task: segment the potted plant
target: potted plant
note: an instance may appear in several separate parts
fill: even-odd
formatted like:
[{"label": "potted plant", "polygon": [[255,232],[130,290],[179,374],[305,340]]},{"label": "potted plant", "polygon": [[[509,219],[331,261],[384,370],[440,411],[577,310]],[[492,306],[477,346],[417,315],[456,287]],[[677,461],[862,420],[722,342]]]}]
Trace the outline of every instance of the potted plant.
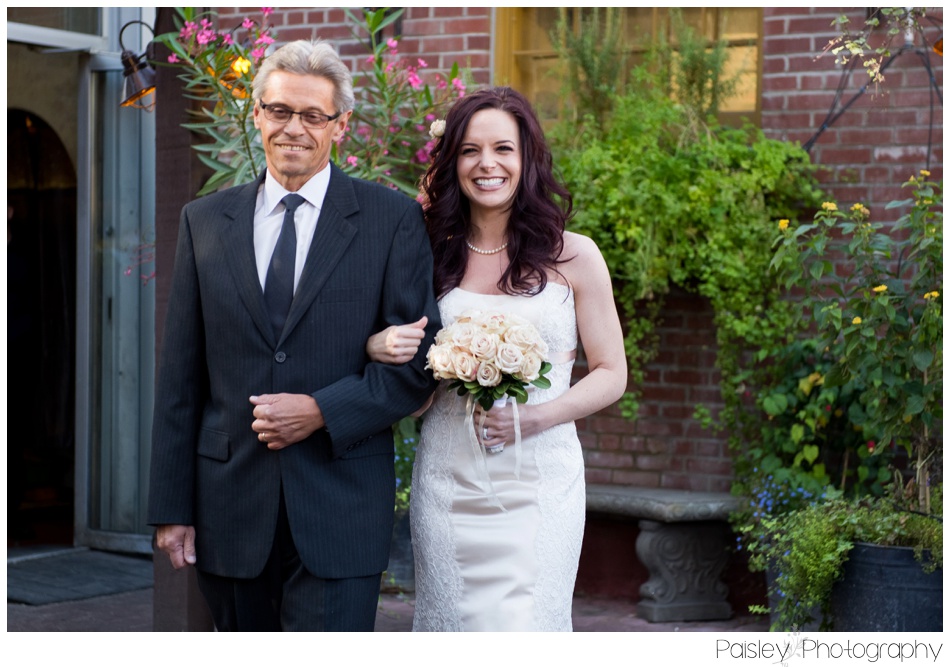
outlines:
[{"label": "potted plant", "polygon": [[[780,232],[772,265],[787,287],[800,297],[798,317],[834,361],[821,378],[824,389],[849,389],[855,398],[847,413],[874,455],[890,450],[892,475],[884,495],[851,495],[834,488],[787,512],[764,512],[757,524],[761,531],[752,559],[754,567],[774,563],[779,573],[769,591],[777,601],[779,628],[804,627],[817,609],[822,614],[822,628],[840,630],[931,630],[942,621],[942,592],[928,596],[941,610],[923,611],[918,602],[904,614],[892,608],[893,591],[910,587],[880,569],[856,582],[866,552],[879,546],[900,547],[915,560],[914,572],[931,576],[921,590],[942,586],[942,524],[937,514],[942,504],[942,317],[940,298],[942,287],[942,187],[927,180],[930,174],[924,170],[904,184],[914,192],[910,199],[890,203],[886,209],[905,211],[893,225],[870,221],[871,212],[859,202],[844,212],[833,202],[825,202],[810,223],[794,226],[787,220],[779,221]],[[834,270],[833,257],[853,269],[845,276]],[[891,587],[892,595],[872,592],[877,583]],[[859,592],[864,602],[849,602],[841,597]],[[884,611],[887,620],[874,620],[875,613]],[[849,611],[857,610],[863,618],[860,624]]]}]

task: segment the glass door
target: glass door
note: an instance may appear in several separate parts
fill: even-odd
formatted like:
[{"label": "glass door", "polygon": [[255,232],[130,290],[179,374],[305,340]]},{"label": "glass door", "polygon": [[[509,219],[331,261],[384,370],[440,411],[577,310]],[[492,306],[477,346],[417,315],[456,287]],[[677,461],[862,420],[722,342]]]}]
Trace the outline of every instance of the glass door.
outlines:
[{"label": "glass door", "polygon": [[141,110],[119,107],[124,77],[117,57],[92,56],[80,106],[87,111],[85,140],[80,151],[84,174],[80,183],[78,272],[77,419],[77,477],[75,542],[82,546],[151,554],[151,530],[145,523],[154,373],[154,333],[155,293],[150,254],[154,238],[155,144],[154,116]]}]

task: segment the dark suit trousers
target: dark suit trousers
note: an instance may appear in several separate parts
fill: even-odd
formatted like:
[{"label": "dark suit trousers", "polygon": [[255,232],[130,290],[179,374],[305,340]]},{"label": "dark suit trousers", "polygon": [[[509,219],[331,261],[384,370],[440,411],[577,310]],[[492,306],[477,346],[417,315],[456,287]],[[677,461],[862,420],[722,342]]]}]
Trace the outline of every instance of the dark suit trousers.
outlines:
[{"label": "dark suit trousers", "polygon": [[311,575],[303,565],[293,541],[282,496],[274,544],[264,571],[254,579],[239,579],[219,576],[197,571],[199,587],[208,605],[218,631],[300,631],[319,632],[374,631],[379,594],[381,573],[365,577],[342,579],[324,579]]}]

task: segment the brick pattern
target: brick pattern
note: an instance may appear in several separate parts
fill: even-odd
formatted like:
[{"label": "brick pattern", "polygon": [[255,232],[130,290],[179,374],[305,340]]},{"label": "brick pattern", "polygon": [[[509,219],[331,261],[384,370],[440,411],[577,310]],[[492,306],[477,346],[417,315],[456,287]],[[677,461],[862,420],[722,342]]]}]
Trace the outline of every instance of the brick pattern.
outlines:
[{"label": "brick pattern", "polygon": [[[874,219],[885,221],[894,215],[882,209],[890,200],[903,197],[899,186],[920,169],[928,168],[936,179],[943,178],[942,105],[934,92],[921,57],[911,51],[898,56],[884,73],[885,81],[879,89],[869,86],[838,119],[821,134],[810,151],[813,162],[821,167],[821,182],[835,198],[848,206],[858,201],[870,206]],[[862,26],[866,17],[864,8],[782,8],[767,8],[763,10],[764,36],[762,90],[762,128],[772,137],[806,144],[827,120],[844,72],[831,53],[816,57],[837,33],[831,22],[844,13],[854,27]],[[868,76],[859,63],[842,90],[836,113],[868,82]],[[942,90],[942,57],[930,50],[929,58],[938,87]],[[932,43],[940,31],[925,20],[925,34]],[[942,24],[941,8],[932,16]],[[902,40],[892,44],[894,52],[901,47]],[[931,101],[934,105],[931,125]]]},{"label": "brick pattern", "polygon": [[[704,404],[715,414],[722,408],[715,365],[716,339],[709,303],[697,296],[675,291],[669,298],[658,333],[661,344],[657,359],[648,368],[638,421],[628,423],[614,406],[578,422],[589,482],[726,492],[732,478],[731,462],[723,435],[702,430],[692,417],[696,404]],[[934,178],[942,178],[942,106],[935,100],[934,124],[931,129],[929,80],[919,58],[911,53],[900,56],[885,73],[885,85],[877,94],[865,93],[819,138],[810,152],[814,162],[822,168],[821,179],[829,194],[847,206],[859,200],[870,206],[876,219],[886,219],[883,204],[900,196],[900,184],[921,168],[929,168]],[[846,13],[856,27],[864,22],[864,8],[764,8],[763,12],[762,127],[771,137],[805,144],[827,118],[842,74],[831,55],[816,57],[835,34],[832,23],[836,16]],[[433,70],[445,71],[455,62],[470,68],[477,84],[491,82],[492,9],[461,7],[408,7],[402,21],[401,53],[424,58]],[[333,41],[355,72],[360,70],[365,51],[352,36],[343,10],[334,8],[275,9],[272,19],[280,40],[320,37]],[[221,10],[222,25],[230,25],[259,10]],[[859,67],[840,102],[845,105],[867,78]],[[942,57],[930,53],[937,83],[942,91]],[[578,363],[578,376],[584,373],[583,363]],[[942,22],[942,9],[934,16]]]},{"label": "brick pattern", "polygon": [[[400,55],[424,59],[428,65],[427,72],[448,72],[456,62],[470,73],[475,84],[484,85],[490,83],[491,39],[491,9],[483,7],[410,7],[405,10],[401,22]],[[367,47],[354,36],[351,23],[342,8],[275,8],[268,21],[274,27],[278,44],[299,39],[324,39],[331,42],[354,73],[364,71]],[[238,25],[246,15],[259,20],[259,9],[237,8],[222,8],[218,10],[221,26]],[[391,35],[393,28],[389,27],[384,34]]]},{"label": "brick pattern", "polygon": [[718,386],[719,375],[715,367],[717,348],[712,309],[706,300],[681,290],[674,290],[668,295],[657,333],[660,343],[657,357],[647,366],[638,419],[632,423],[624,419],[615,406],[577,422],[578,431],[584,450],[588,483],[626,485],[714,492],[728,492],[732,474],[731,462],[726,442],[721,435],[702,428],[692,416],[697,405],[705,405],[715,416],[723,406]]}]

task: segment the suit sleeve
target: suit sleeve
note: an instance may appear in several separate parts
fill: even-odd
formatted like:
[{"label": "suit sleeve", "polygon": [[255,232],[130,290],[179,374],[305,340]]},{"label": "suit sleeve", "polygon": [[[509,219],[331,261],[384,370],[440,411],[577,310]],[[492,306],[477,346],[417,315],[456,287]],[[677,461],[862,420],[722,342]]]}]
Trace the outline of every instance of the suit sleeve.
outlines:
[{"label": "suit sleeve", "polygon": [[169,301],[166,316],[155,397],[147,522],[151,525],[168,524],[193,525],[195,500],[195,450],[201,406],[205,403],[208,385],[203,345],[204,337],[194,249],[186,208],[182,211]]},{"label": "suit sleeve", "polygon": [[426,334],[414,359],[406,364],[394,365],[370,362],[362,375],[347,377],[312,394],[323,414],[335,457],[344,453],[354,444],[389,427],[421,406],[436,387],[431,371],[425,369],[427,352],[440,326],[439,312],[433,293],[433,259],[420,208],[417,202],[411,202],[398,224],[388,255],[381,299],[381,318],[385,326],[416,321],[424,314],[428,317]]}]

